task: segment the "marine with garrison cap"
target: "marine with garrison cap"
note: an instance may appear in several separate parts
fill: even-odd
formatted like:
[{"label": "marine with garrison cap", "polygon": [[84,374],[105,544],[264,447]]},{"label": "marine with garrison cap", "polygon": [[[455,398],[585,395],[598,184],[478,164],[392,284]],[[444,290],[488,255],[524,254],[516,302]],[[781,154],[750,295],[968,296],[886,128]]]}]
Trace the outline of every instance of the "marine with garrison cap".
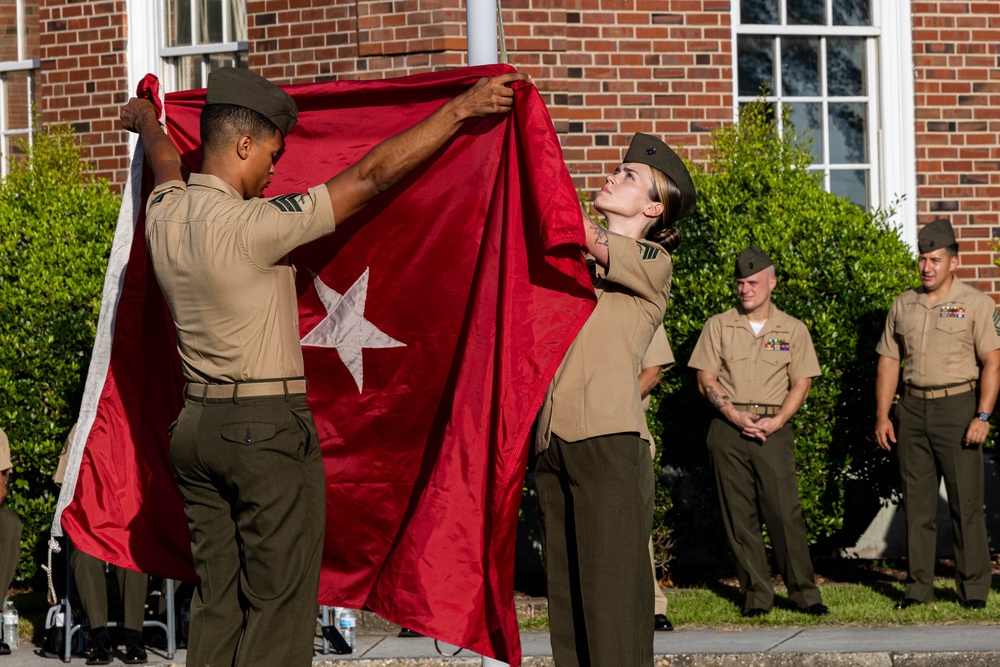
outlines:
[{"label": "marine with garrison cap", "polygon": [[434,154],[470,118],[508,112],[514,100],[508,83],[527,80],[525,74],[511,73],[480,81],[416,125],[374,147],[361,161],[305,193],[262,198],[298,112],[293,98],[263,78],[245,69],[223,68],[209,73],[206,105],[201,115],[202,169],[183,182],[179,151],[160,129],[152,103],[134,98],[121,110],[122,127],[138,133],[154,176],[154,188],[147,203],[146,238],[153,268],[176,325],[178,347],[188,383],[186,401],[171,434],[171,460],[185,504],[198,583],[192,603],[187,663],[198,666],[311,665],[325,512],[325,481],[316,429],[306,401],[294,277],[287,255],[295,248],[325,235]]},{"label": "marine with garrison cap", "polygon": [[823,616],[829,613],[816,586],[799,495],[794,458],[794,438],[789,421],[807,399],[813,377],[821,374],[809,332],[803,323],[774,307],[770,296],[777,284],[773,262],[767,253],[756,245],[742,250],[735,263],[738,306],[708,319],[688,364],[697,370],[698,389],[720,413],[711,421],[706,442],[714,472],[725,528],[735,558],[744,618],[766,615],[773,607],[774,591],[760,522],[762,517],[771,538],[774,557],[791,602],[808,615]]},{"label": "marine with garrison cap", "polygon": [[653,583],[647,546],[652,523],[653,476],[639,387],[640,363],[663,317],[669,296],[672,265],[669,253],[680,239],[674,223],[694,210],[695,189],[683,161],[662,141],[649,135],[636,134],[621,165],[608,178],[592,204],[607,220],[607,228],[584,216],[589,266],[598,304],[571,345],[550,386],[537,422],[535,482],[538,490],[549,601],[550,632],[555,665],[648,665],[652,662],[653,626]]},{"label": "marine with garrison cap", "polygon": [[[932,601],[937,542],[938,490],[943,477],[952,519],[956,588],[961,604],[972,609],[984,609],[991,584],[992,572],[984,508],[984,468],[981,447],[988,433],[990,416],[1000,387],[1000,318],[992,299],[953,275],[959,263],[957,240],[949,220],[939,219],[925,225],[918,235],[920,286],[898,295],[890,309],[878,347],[875,440],[887,452],[895,443],[901,478],[907,529],[908,576],[903,600],[895,606],[899,610]],[[889,415],[899,384],[901,363],[903,385],[897,408],[897,425]]]}]

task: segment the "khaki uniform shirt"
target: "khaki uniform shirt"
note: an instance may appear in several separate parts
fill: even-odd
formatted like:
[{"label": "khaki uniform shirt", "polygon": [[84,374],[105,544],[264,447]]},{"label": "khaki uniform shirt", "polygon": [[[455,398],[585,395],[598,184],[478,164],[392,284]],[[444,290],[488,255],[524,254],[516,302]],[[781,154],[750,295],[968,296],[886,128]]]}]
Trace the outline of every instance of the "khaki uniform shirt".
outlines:
[{"label": "khaki uniform shirt", "polygon": [[669,254],[657,244],[608,233],[609,264],[606,271],[592,260],[588,260],[598,301],[595,309],[570,347],[555,375],[539,415],[535,449],[540,452],[547,448],[552,433],[569,442],[616,433],[641,433],[645,422],[637,379],[642,358],[656,329],[662,322],[669,295],[672,266]]},{"label": "khaki uniform shirt", "polygon": [[214,175],[192,174],[188,184],[171,180],[152,191],[147,208],[146,239],[156,276],[176,324],[178,347],[187,379],[209,384],[303,376],[294,269],[286,257],[296,247],[334,231],[335,224],[332,206],[325,184],[310,189],[307,194],[293,194],[267,199],[242,200],[236,190]]},{"label": "khaki uniform shirt", "polygon": [[978,359],[987,353],[1000,348],[1000,339],[997,328],[1000,322],[994,302],[986,295],[954,278],[949,290],[930,308],[924,287],[909,290],[897,297],[889,311],[882,337],[877,347],[877,354],[904,361],[903,382],[920,388],[939,387],[974,380],[979,377]]},{"label": "khaki uniform shirt", "polygon": [[4,431],[0,428],[0,474],[6,473],[12,469],[12,463],[10,453],[9,441]]},{"label": "khaki uniform shirt", "polygon": [[[665,370],[671,367],[676,363],[664,328],[662,324],[656,330],[648,348],[640,363],[640,371],[655,367],[660,367]],[[647,419],[643,419],[640,436],[652,444],[653,439],[649,431]],[[648,409],[650,401],[650,394],[642,398],[642,409],[645,415]]]},{"label": "khaki uniform shirt", "polygon": [[784,313],[771,304],[771,312],[759,335],[755,335],[747,317],[735,308],[712,317],[707,321],[688,363],[689,367],[717,375],[719,383],[734,404],[756,404],[780,406],[787,395],[791,384],[801,379],[819,376],[821,372],[809,332],[802,322]]}]

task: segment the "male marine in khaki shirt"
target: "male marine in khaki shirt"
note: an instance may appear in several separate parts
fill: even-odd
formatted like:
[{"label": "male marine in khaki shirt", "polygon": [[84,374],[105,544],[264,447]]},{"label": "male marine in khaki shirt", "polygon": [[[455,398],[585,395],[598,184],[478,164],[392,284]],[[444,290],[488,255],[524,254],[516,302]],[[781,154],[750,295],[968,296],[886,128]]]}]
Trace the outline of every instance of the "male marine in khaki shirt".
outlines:
[{"label": "male marine in khaki shirt", "polygon": [[721,414],[712,421],[707,439],[728,538],[736,560],[737,574],[743,596],[743,617],[757,617],[771,611],[774,592],[758,514],[758,506],[771,536],[775,559],[791,600],[804,613],[821,616],[829,613],[815,584],[798,490],[794,458],[794,437],[787,423],[806,400],[813,378],[821,373],[809,333],[802,322],[783,313],[771,304],[771,292],[777,286],[773,263],[763,250],[753,245],[739,254],[735,271],[739,306],[709,319],[689,360],[689,366],[698,370],[697,378],[700,391]]},{"label": "male marine in khaki shirt", "polygon": [[896,606],[900,609],[932,600],[936,551],[936,523],[940,477],[944,478],[953,525],[956,589],[964,607],[984,609],[992,578],[984,508],[984,468],[980,445],[984,442],[1000,384],[1000,323],[993,300],[953,276],[958,263],[958,246],[950,222],[941,219],[927,224],[918,234],[919,268],[922,286],[903,293],[892,304],[878,348],[875,437],[879,446],[888,451],[897,439],[889,413],[899,379],[902,359],[904,391],[898,407],[898,456],[906,514],[909,575],[903,601]]},{"label": "male marine in khaki shirt", "polygon": [[286,92],[246,69],[222,68],[211,72],[201,123],[203,154],[202,172],[183,182],[178,151],[159,126],[151,103],[133,98],[121,111],[123,128],[138,132],[155,180],[147,208],[146,235],[153,268],[176,325],[178,346],[188,384],[186,403],[171,434],[171,458],[188,514],[198,584],[192,604],[187,663],[196,667],[256,665],[302,666],[311,664],[325,511],[325,480],[314,422],[306,402],[293,271],[285,256],[293,248],[333,232],[335,221],[344,221],[427,159],[460,129],[465,119],[509,111],[514,93],[505,85],[528,77],[517,72],[482,80],[413,127],[377,145],[355,165],[305,193],[262,199],[285,140],[298,118],[295,102]]}]

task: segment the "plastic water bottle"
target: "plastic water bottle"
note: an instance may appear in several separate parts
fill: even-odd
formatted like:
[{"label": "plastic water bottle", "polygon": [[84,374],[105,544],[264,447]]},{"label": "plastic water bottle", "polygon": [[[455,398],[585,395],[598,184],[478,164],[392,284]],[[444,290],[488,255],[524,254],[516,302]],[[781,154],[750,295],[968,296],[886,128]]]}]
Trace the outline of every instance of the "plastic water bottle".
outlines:
[{"label": "plastic water bottle", "polygon": [[19,645],[18,624],[19,626],[19,616],[12,600],[6,599],[4,604],[2,620],[3,622],[3,634],[4,642],[8,644],[11,649],[17,649]]},{"label": "plastic water bottle", "polygon": [[357,649],[356,639],[356,617],[352,609],[347,608],[343,608],[338,620],[338,627],[341,634],[353,652]]}]

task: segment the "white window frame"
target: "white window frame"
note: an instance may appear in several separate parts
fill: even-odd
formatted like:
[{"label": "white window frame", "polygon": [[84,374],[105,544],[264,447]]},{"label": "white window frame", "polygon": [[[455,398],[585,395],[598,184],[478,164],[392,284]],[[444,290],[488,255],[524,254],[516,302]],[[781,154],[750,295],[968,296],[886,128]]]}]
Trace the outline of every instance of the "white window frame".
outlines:
[{"label": "white window frame", "polygon": [[[0,177],[6,177],[9,172],[9,156],[3,151],[9,138],[19,135],[26,135],[29,147],[32,143],[34,122],[32,104],[35,85],[35,72],[40,69],[40,58],[27,58],[25,11],[24,0],[16,0],[16,32],[17,60],[0,61]],[[12,72],[27,72],[28,104],[27,114],[28,124],[26,128],[10,128],[7,114],[9,95],[7,75]]]},{"label": "white window frame", "polygon": [[[865,164],[869,169],[869,195],[871,208],[887,207],[899,200],[892,221],[900,230],[904,240],[913,248],[916,240],[917,196],[911,11],[909,3],[889,0],[872,0],[872,26],[744,25],[740,24],[740,0],[731,2],[733,71],[733,119],[738,120],[739,104],[754,98],[739,95],[738,85],[737,40],[740,35],[775,36],[861,37],[866,38],[866,69],[869,79],[868,95],[856,98],[837,98],[837,101],[860,101],[868,104],[868,146],[869,162]],[[780,88],[780,48],[775,52],[776,94],[768,97],[768,101],[783,101]],[[829,164],[816,163],[815,168],[824,172],[824,186],[829,190]],[[808,98],[796,96],[795,101],[823,103],[826,118],[826,97]],[[820,63],[820,76],[826,77],[825,60]],[[786,0],[778,0],[779,12],[784,13]],[[827,24],[831,23],[832,2],[827,8]],[[848,168],[854,165],[837,165]]]}]

